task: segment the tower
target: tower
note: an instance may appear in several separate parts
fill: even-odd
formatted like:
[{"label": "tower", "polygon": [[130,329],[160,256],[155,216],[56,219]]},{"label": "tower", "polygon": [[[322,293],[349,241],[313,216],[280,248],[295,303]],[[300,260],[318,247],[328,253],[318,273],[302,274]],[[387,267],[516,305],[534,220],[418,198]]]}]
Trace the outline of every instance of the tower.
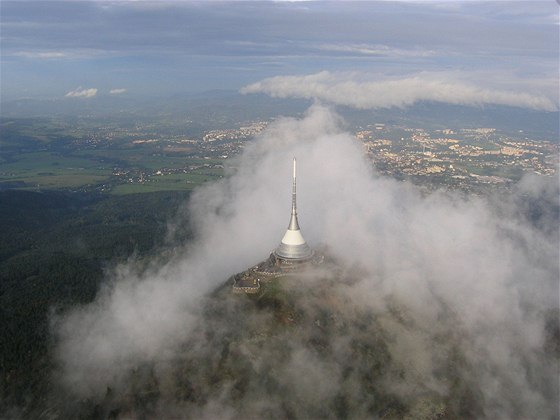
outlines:
[{"label": "tower", "polygon": [[309,260],[313,256],[313,252],[304,239],[300,229],[297,217],[296,188],[296,160],[294,157],[293,162],[293,174],[292,197],[292,205],[290,221],[288,228],[282,239],[280,244],[273,252],[274,256],[281,262],[288,263],[295,263]]},{"label": "tower", "polygon": [[239,274],[230,277],[233,282],[232,288],[234,293],[254,294],[260,292],[261,286],[271,282],[280,277],[284,277],[290,275],[299,275],[300,270],[310,265],[321,264],[323,260],[323,256],[315,254],[313,250],[309,247],[302,235],[297,218],[296,187],[296,160],[294,157],[293,166],[292,207],[290,221],[287,230],[278,246],[270,255],[268,259]]}]

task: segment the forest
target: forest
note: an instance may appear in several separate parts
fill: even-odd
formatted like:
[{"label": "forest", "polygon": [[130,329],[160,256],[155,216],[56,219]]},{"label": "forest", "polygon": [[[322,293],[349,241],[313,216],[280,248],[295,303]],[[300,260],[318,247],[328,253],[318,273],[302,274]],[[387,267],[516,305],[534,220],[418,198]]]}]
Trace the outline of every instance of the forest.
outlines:
[{"label": "forest", "polygon": [[[155,249],[160,250],[166,246],[167,223],[189,197],[189,192],[161,192],[121,196],[55,191],[36,192],[17,190],[0,191],[0,303],[0,413],[15,407],[25,407],[29,411],[39,402],[49,385],[52,360],[49,350],[49,320],[52,313],[60,313],[76,305],[92,301],[108,270],[130,258],[143,259]],[[182,232],[184,239],[189,236],[189,232]]]}]

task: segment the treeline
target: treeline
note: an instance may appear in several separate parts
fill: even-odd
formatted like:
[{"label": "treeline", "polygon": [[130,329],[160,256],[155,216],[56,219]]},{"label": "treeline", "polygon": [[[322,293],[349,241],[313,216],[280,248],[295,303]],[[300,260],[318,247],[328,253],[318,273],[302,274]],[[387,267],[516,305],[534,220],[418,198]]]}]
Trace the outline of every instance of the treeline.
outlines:
[{"label": "treeline", "polygon": [[[166,192],[121,196],[59,192],[36,192],[12,190],[0,192],[0,417],[15,407],[32,407],[45,394],[51,363],[49,351],[49,312],[63,311],[74,305],[92,302],[107,266],[125,260],[135,253],[140,257],[147,256],[156,248],[164,246],[168,222],[188,197],[188,192]],[[189,234],[188,230],[181,233],[186,241]]]}]

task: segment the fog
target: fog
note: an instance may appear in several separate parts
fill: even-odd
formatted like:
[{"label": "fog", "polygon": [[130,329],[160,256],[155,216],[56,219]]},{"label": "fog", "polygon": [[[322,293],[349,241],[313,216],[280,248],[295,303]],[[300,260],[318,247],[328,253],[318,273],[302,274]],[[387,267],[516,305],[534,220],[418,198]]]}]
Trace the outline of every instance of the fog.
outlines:
[{"label": "fog", "polygon": [[[333,416],[322,406],[343,391],[357,398],[347,404],[347,416],[361,418],[368,415],[367,404],[377,396],[362,388],[357,378],[363,360],[354,358],[349,349],[356,340],[374,340],[373,353],[402,374],[384,373],[381,389],[409,404],[411,414],[423,410],[420,396],[428,393],[444,400],[455,388],[445,373],[452,354],[459,353],[455,375],[471,389],[481,417],[556,418],[558,414],[558,350],[550,336],[558,327],[558,179],[527,176],[507,195],[491,198],[462,195],[443,191],[426,194],[410,184],[379,176],[365,159],[361,143],[344,130],[344,122],[332,109],[314,104],[301,119],[282,118],[273,123],[231,163],[229,177],[197,189],[184,209],[196,238],[187,244],[177,244],[172,259],[154,258],[148,266],[132,260],[109,273],[95,301],[51,320],[58,369],[53,374],[53,381],[71,400],[103,400],[109,389],[130,393],[130,374],[148,363],[160,390],[154,413],[175,417],[237,418],[243,415],[285,417],[282,407],[293,403],[289,412],[296,417]],[[301,318],[312,322],[261,340],[256,354],[251,341],[241,341],[236,351],[247,360],[253,372],[269,375],[283,392],[268,393],[249,375],[245,393],[236,395],[232,386],[209,386],[197,363],[220,359],[219,337],[230,336],[235,328],[257,329],[269,321],[270,314],[236,306],[243,296],[233,296],[207,304],[209,295],[232,275],[266,259],[279,242],[288,224],[291,204],[291,163],[294,156],[298,158],[298,209],[301,231],[312,248],[325,245],[344,273],[352,273],[352,281],[338,284],[337,275],[327,271],[303,278],[295,301],[301,303]],[[333,326],[322,345],[329,348],[328,356],[307,346],[319,322],[319,312],[334,311],[346,327]],[[201,402],[184,404],[171,397],[170,377],[182,373],[199,393],[209,393]],[[170,238],[188,219],[180,214],[170,224]],[[375,320],[358,329],[364,314],[373,314]],[[208,305],[213,305],[218,316],[208,317]],[[328,298],[320,294],[329,286]],[[211,331],[214,339],[200,332]]]}]

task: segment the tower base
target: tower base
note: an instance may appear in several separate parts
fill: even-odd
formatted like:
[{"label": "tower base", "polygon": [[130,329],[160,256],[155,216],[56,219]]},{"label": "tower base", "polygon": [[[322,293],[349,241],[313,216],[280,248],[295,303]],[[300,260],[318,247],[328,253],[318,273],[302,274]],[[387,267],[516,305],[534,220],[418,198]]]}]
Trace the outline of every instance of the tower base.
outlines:
[{"label": "tower base", "polygon": [[272,251],[268,259],[258,264],[243,272],[237,274],[231,277],[233,293],[255,294],[260,292],[263,284],[269,283],[280,277],[297,275],[309,267],[322,264],[324,260],[324,256],[313,252],[310,257],[303,259],[288,259],[279,257]]}]

